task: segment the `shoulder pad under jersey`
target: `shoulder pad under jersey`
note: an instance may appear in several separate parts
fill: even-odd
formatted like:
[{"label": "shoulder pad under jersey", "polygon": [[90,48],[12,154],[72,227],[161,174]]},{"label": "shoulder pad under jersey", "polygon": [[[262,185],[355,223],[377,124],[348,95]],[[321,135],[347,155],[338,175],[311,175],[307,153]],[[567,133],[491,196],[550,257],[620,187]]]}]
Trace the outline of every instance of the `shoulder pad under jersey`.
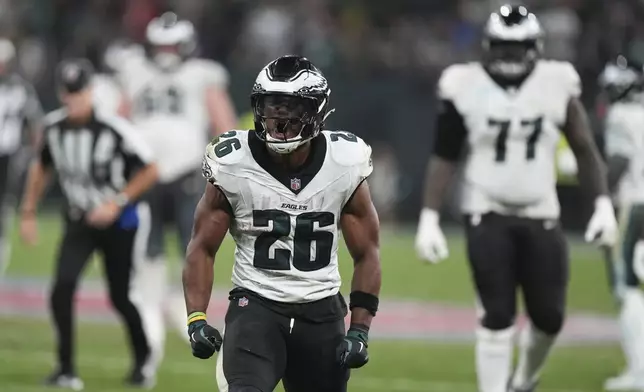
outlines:
[{"label": "shoulder pad under jersey", "polygon": [[475,75],[480,72],[480,64],[472,62],[470,63],[462,63],[450,65],[442,73],[438,81],[437,92],[439,99],[450,100],[454,100],[463,90],[467,89],[471,86],[470,79]]},{"label": "shoulder pad under jersey", "polygon": [[199,78],[200,82],[206,85],[216,85],[222,87],[227,87],[229,83],[229,73],[223,65],[215,61],[203,59],[192,59],[187,62],[185,66]]},{"label": "shoulder pad under jersey", "polygon": [[558,86],[561,86],[565,93],[572,97],[579,97],[581,94],[581,81],[578,73],[572,64],[566,61],[548,60],[540,60],[539,66],[543,69],[545,75],[548,79],[556,82]]},{"label": "shoulder pad under jersey", "polygon": [[243,159],[247,157],[248,149],[248,145],[247,141],[248,135],[248,131],[242,130],[231,130],[215,138],[207,145],[202,164],[202,174],[207,180],[214,183],[216,179],[217,174],[220,170],[232,167],[240,163]]},{"label": "shoulder pad under jersey", "polygon": [[616,131],[617,132],[629,132],[635,134],[641,134],[641,125],[644,120],[644,106],[637,102],[617,102],[610,106],[607,112],[605,123],[607,133]]},{"label": "shoulder pad under jersey", "polygon": [[368,177],[371,173],[373,169],[371,155],[372,149],[363,139],[349,132],[343,131],[324,131],[321,133],[326,137],[330,152],[330,155],[334,162],[340,165],[350,167],[355,167],[362,177]]}]

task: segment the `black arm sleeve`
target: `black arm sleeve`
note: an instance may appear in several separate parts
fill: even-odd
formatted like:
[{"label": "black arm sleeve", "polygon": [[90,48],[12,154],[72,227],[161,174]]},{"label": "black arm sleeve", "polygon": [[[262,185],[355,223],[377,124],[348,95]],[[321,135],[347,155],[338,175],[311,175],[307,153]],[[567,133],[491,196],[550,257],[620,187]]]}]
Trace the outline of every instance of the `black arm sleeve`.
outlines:
[{"label": "black arm sleeve", "polygon": [[50,149],[49,145],[45,138],[42,142],[42,146],[41,146],[39,155],[40,161],[43,167],[48,168],[50,168],[53,164],[53,158]]},{"label": "black arm sleeve", "polygon": [[122,138],[120,140],[119,150],[124,160],[125,166],[124,170],[125,172],[125,178],[129,181],[134,175],[137,172],[147,165],[147,163],[140,154],[137,153],[127,141]]},{"label": "black arm sleeve", "polygon": [[627,170],[630,162],[629,158],[622,156],[618,155],[614,155],[607,159],[608,175],[608,184],[609,190],[612,194],[616,191],[620,181]]},{"label": "black arm sleeve", "polygon": [[462,117],[452,102],[448,100],[442,100],[439,104],[439,110],[436,122],[436,136],[434,140],[434,154],[437,156],[449,161],[458,161],[466,144],[467,131]]}]

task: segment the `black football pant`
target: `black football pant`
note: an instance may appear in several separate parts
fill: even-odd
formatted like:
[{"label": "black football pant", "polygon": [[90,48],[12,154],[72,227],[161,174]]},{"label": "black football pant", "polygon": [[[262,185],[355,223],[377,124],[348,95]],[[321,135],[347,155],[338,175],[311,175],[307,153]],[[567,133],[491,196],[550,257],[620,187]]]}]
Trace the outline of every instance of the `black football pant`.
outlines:
[{"label": "black football pant", "polygon": [[[300,318],[291,318],[272,309],[256,296],[232,292],[225,319],[224,342],[217,359],[216,373],[219,389],[223,391],[236,392],[272,392],[281,380],[286,392],[346,392],[350,372],[337,363],[336,350],[345,336],[344,319],[315,322]],[[292,305],[305,307],[326,306],[325,302],[331,304],[334,299],[329,298],[312,304]]]},{"label": "black football pant", "polygon": [[0,271],[3,271],[8,265],[10,238],[10,232],[11,221],[14,214],[14,210],[16,206],[16,200],[18,188],[18,180],[21,168],[15,154],[5,155],[0,156]]},{"label": "black football pant", "polygon": [[75,373],[74,352],[74,328],[73,315],[74,297],[82,272],[94,251],[99,251],[103,257],[103,262],[111,303],[125,323],[134,359],[134,368],[142,368],[149,356],[150,350],[139,312],[129,295],[130,285],[134,272],[135,262],[144,257],[147,237],[143,231],[150,228],[123,229],[115,225],[106,229],[95,229],[81,222],[66,220],[64,235],[59,248],[54,282],[50,299],[52,314],[57,334],[59,370],[66,373]]},{"label": "black football pant", "polygon": [[501,215],[489,212],[478,219],[467,215],[467,249],[473,279],[484,314],[480,321],[482,326],[491,330],[502,330],[514,325],[517,308],[517,289],[521,289],[525,304],[525,308],[533,325],[543,332],[552,335],[556,334],[561,330],[564,320],[567,288],[569,279],[569,264],[567,243],[558,222]]}]

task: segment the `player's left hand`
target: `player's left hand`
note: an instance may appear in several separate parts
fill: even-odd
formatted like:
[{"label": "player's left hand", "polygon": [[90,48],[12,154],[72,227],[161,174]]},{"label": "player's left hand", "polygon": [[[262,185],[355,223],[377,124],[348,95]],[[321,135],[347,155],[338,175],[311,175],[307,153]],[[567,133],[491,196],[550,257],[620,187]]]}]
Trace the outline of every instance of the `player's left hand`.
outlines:
[{"label": "player's left hand", "polygon": [[337,349],[337,356],[339,364],[344,367],[351,368],[359,368],[363,366],[368,362],[369,358],[367,347],[368,334],[365,330],[352,326],[347,333],[341,344]]},{"label": "player's left hand", "polygon": [[118,218],[121,212],[121,208],[113,201],[109,201],[92,210],[87,217],[87,223],[92,226],[100,228],[104,228],[109,226],[113,224]]},{"label": "player's left hand", "polygon": [[618,235],[618,227],[612,203],[608,196],[601,196],[596,199],[594,212],[588,224],[584,239],[588,242],[595,242],[599,245],[606,246],[612,246],[616,244]]}]

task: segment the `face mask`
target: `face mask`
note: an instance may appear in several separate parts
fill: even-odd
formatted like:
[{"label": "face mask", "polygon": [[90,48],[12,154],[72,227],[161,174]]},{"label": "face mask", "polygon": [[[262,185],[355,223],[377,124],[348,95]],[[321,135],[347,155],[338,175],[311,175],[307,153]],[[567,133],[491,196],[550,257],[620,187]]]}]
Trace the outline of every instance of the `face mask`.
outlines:
[{"label": "face mask", "polygon": [[154,60],[161,68],[166,69],[170,69],[177,66],[181,63],[181,58],[178,54],[172,53],[158,53],[154,55]]}]

